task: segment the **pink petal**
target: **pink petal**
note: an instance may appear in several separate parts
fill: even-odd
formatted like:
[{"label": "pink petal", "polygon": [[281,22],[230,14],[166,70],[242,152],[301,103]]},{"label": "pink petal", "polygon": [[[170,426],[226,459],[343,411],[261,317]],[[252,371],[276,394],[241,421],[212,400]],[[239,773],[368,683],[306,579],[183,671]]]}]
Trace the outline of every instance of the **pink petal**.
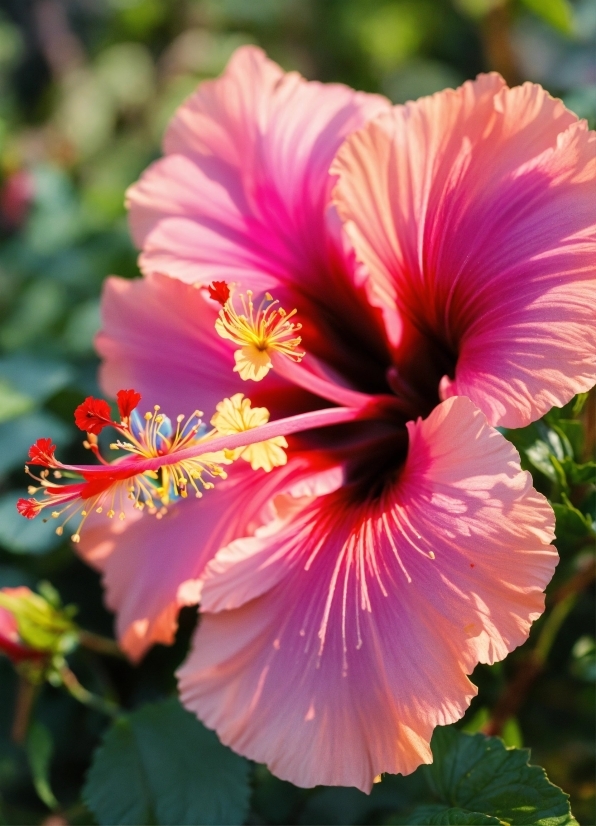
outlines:
[{"label": "pink petal", "polygon": [[295,460],[276,473],[266,474],[242,467],[235,467],[228,480],[220,483],[200,500],[192,498],[174,505],[161,520],[129,509],[125,520],[109,520],[104,516],[93,516],[85,526],[77,550],[85,560],[102,572],[108,607],[117,613],[116,628],[121,647],[135,662],[156,642],[170,644],[174,638],[180,606],[197,604],[200,597],[204,568],[220,547],[225,546],[237,537],[249,534],[268,517],[268,502],[277,492],[294,483],[304,474],[307,462]]},{"label": "pink petal", "polygon": [[181,413],[189,416],[197,408],[205,411],[209,417],[221,399],[246,390],[245,384],[234,371],[233,347],[218,336],[214,328],[218,305],[203,295],[202,291],[161,275],[154,275],[141,280],[133,281],[112,277],[105,282],[102,304],[103,329],[96,339],[96,348],[104,360],[100,373],[100,381],[105,391],[114,397],[120,388],[133,387],[142,393],[141,412],[150,408],[159,403],[168,415],[174,417]]},{"label": "pink petal", "polygon": [[554,517],[545,499],[532,488],[530,475],[520,470],[518,454],[467,398],[459,397],[440,404],[425,421],[410,423],[410,449],[406,465],[398,479],[375,499],[347,487],[315,499],[308,496],[288,519],[280,514],[279,531],[261,531],[260,548],[246,541],[246,558],[253,567],[253,584],[249,587],[249,565],[240,561],[240,543],[235,543],[236,559],[227,550],[216,557],[203,593],[206,607],[223,607],[217,588],[217,575],[224,577],[236,609],[204,614],[191,653],[179,673],[181,700],[237,752],[268,765],[275,774],[298,785],[354,785],[368,792],[379,772],[407,773],[431,759],[429,743],[433,728],[459,719],[477,690],[467,677],[478,662],[495,662],[526,639],[531,622],[544,610],[543,590],[552,575],[558,557],[552,546]]},{"label": "pink petal", "polygon": [[278,279],[310,279],[327,263],[331,234],[325,219],[329,193],[328,167],[343,138],[387,106],[384,98],[355,92],[343,86],[307,82],[296,73],[286,74],[256,47],[243,47],[235,53],[222,77],[202,84],[178,111],[167,132],[164,143],[166,157],[154,164],[128,192],[131,227],[136,243],[144,248],[139,262],[144,273],[161,272],[188,281],[206,283],[214,279],[242,281],[256,290],[270,287]]},{"label": "pink petal", "polygon": [[[509,90],[499,76],[492,74],[405,106],[398,106],[346,140],[332,168],[340,177],[335,193],[336,204],[359,257],[369,267],[372,293],[389,307],[397,307],[417,335],[436,342],[457,361],[454,376],[443,384],[444,394],[466,394],[485,412],[491,423],[518,428],[543,415],[553,404],[561,405],[596,382],[596,198],[596,137],[565,106],[531,83]],[[419,350],[404,333],[400,362]]]}]

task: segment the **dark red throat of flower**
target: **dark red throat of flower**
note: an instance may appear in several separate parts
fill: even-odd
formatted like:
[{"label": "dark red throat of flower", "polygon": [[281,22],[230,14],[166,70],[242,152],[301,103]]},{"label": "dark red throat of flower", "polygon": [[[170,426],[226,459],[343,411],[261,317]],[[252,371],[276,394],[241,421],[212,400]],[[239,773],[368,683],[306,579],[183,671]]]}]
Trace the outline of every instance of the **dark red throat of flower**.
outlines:
[{"label": "dark red throat of flower", "polygon": [[230,290],[228,284],[224,281],[214,281],[208,287],[209,297],[223,306],[226,304],[230,296]]}]

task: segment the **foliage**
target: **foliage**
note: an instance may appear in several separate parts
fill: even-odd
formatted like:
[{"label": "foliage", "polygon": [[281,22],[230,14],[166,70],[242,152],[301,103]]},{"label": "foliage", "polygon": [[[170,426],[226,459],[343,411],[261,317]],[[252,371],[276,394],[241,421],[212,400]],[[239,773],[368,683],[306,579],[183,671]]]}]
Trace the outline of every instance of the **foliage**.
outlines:
[{"label": "foliage", "polygon": [[406,815],[406,819],[397,822],[413,824],[467,824],[484,823],[544,826],[560,826],[576,823],[570,812],[567,796],[549,782],[543,769],[528,765],[528,752],[521,749],[507,749],[501,740],[480,735],[469,735],[450,728],[436,730],[431,744],[434,761],[432,765],[423,769],[427,776],[431,790],[441,803],[420,805]]},{"label": "foliage", "polygon": [[140,710],[117,719],[106,735],[103,744],[95,755],[83,793],[84,799],[100,824],[133,824],[145,823],[168,824],[235,824],[243,821],[248,811],[249,795],[249,767],[247,761],[222,746],[214,733],[206,729],[174,699],[146,705]]},{"label": "foliage", "polygon": [[[562,787],[571,795],[571,810],[580,823],[594,823],[593,690],[596,674],[592,617],[596,515],[594,398],[581,397],[523,430],[506,432],[539,490],[554,504],[560,564],[547,593],[547,610],[524,645],[500,665],[478,667],[472,676],[480,691],[461,725],[437,731],[432,743],[436,763],[407,777],[385,775],[368,796],[352,788],[299,789],[228,751],[174,700],[173,672],[185,655],[195,619],[191,610],[183,612],[177,643],[168,649],[157,646],[137,668],[114,655],[112,618],[103,606],[98,576],[77,560],[67,543],[39,521],[25,522],[13,507],[27,485],[21,469],[29,446],[41,435],[51,437],[67,461],[84,459],[73,443],[72,409],[87,395],[98,393],[93,338],[99,326],[99,295],[105,275],[137,276],[136,257],[126,226],[123,191],[159,153],[160,136],[172,111],[200,80],[218,74],[236,46],[256,41],[287,69],[385,94],[398,103],[457,84],[483,70],[497,69],[511,82],[538,80],[579,114],[596,124],[596,93],[591,66],[596,17],[592,0],[96,0],[1,0],[0,17],[0,588],[25,585],[38,591],[41,622],[31,626],[31,611],[22,616],[22,633],[35,643],[47,632],[54,662],[50,684],[32,685],[25,670],[0,657],[0,822],[41,824],[52,811],[69,823],[518,823],[554,826],[573,822]],[[59,605],[78,607],[76,623]],[[38,588],[39,580],[50,580],[55,590]]]}]

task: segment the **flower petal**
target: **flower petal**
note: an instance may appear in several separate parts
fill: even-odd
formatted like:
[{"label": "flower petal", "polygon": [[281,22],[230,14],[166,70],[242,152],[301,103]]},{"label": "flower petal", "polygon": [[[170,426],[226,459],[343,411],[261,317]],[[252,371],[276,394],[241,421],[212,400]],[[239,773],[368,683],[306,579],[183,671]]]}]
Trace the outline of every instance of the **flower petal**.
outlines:
[{"label": "flower petal", "polygon": [[[346,140],[331,170],[340,177],[335,191],[335,202],[359,257],[370,270],[371,290],[389,306],[396,306],[418,335],[437,342],[452,355],[455,371],[443,385],[444,395],[466,394],[485,412],[491,423],[519,428],[545,413],[553,404],[561,405],[596,382],[596,205],[596,136],[558,101],[532,83],[508,90],[500,76],[492,74],[405,106],[398,106]],[[407,361],[411,352],[420,352],[404,333],[401,358]]]},{"label": "flower petal", "polygon": [[356,92],[337,84],[308,83],[295,72],[286,74],[254,46],[237,49],[222,77],[202,84],[176,113],[165,137],[164,146],[167,157],[155,163],[128,192],[131,227],[136,243],[144,248],[139,262],[144,273],[161,272],[188,281],[205,283],[220,278],[245,282],[255,290],[269,288],[279,279],[309,279],[325,262],[330,240],[325,218],[329,192],[329,165],[344,137],[387,106],[385,98]]},{"label": "flower petal", "polygon": [[102,304],[103,329],[96,339],[97,350],[104,360],[100,374],[100,381],[106,392],[115,395],[119,388],[132,385],[142,393],[141,410],[150,409],[159,403],[168,415],[174,417],[181,413],[189,416],[197,407],[210,415],[219,401],[246,387],[234,371],[234,347],[227,344],[214,332],[218,307],[199,290],[165,276],[154,275],[133,281],[112,277],[105,282]]},{"label": "flower petal", "polygon": [[477,663],[497,660],[526,639],[531,622],[543,611],[543,590],[554,570],[558,555],[549,544],[553,537],[553,514],[545,499],[534,491],[528,474],[520,470],[518,454],[468,399],[458,397],[443,403],[425,420],[410,424],[410,450],[403,473],[378,498],[359,497],[348,488],[302,502],[277,531],[261,530],[260,547],[248,540],[245,561],[241,561],[241,542],[234,543],[236,558],[226,549],[214,559],[204,593],[206,607],[225,607],[217,591],[217,577],[222,575],[230,592],[235,586],[234,609],[204,614],[190,655],[178,674],[182,701],[235,750],[269,766],[274,773],[298,785],[354,785],[368,792],[379,772],[407,773],[431,759],[429,743],[433,728],[461,718],[476,690],[467,677]]},{"label": "flower petal", "polygon": [[280,473],[266,474],[242,467],[235,468],[227,481],[219,483],[201,499],[190,499],[174,504],[162,519],[129,508],[125,520],[108,521],[104,516],[89,517],[76,550],[85,560],[103,573],[107,606],[117,613],[116,629],[121,646],[131,659],[138,661],[155,642],[170,644],[174,639],[180,606],[197,604],[200,597],[204,568],[219,548],[237,537],[249,534],[269,516],[267,506],[271,497],[304,474],[306,463],[299,459],[282,469]]}]

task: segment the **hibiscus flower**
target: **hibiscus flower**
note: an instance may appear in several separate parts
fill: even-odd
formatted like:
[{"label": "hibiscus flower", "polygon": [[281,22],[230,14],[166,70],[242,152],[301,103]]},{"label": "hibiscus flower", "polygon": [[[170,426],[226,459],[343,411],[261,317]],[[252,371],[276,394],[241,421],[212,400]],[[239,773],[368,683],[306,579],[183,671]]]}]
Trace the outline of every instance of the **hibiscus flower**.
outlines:
[{"label": "hibiscus flower", "polygon": [[[552,511],[520,466],[518,454],[494,426],[523,426],[596,381],[594,190],[596,163],[594,135],[557,101],[532,84],[510,90],[496,74],[394,109],[384,100],[286,75],[257,49],[238,50],[221,79],[201,85],[175,116],[164,141],[165,153],[129,192],[132,232],[141,249],[142,280],[109,279],[103,296],[102,381],[108,394],[132,385],[170,420],[200,404],[217,430],[208,446],[234,464],[203,498],[176,502],[158,522],[137,509],[115,524],[91,517],[78,547],[101,570],[124,648],[137,658],[154,642],[171,642],[180,605],[201,601],[202,618],[179,679],[182,702],[231,747],[298,785],[353,785],[368,791],[379,772],[409,772],[432,759],[429,743],[433,728],[460,719],[477,690],[468,677],[478,662],[493,663],[523,642],[544,606],[543,591],[556,566]],[[247,396],[257,412],[235,425]],[[93,399],[81,422],[102,413]],[[158,456],[137,468],[158,468],[165,458]]]}]

